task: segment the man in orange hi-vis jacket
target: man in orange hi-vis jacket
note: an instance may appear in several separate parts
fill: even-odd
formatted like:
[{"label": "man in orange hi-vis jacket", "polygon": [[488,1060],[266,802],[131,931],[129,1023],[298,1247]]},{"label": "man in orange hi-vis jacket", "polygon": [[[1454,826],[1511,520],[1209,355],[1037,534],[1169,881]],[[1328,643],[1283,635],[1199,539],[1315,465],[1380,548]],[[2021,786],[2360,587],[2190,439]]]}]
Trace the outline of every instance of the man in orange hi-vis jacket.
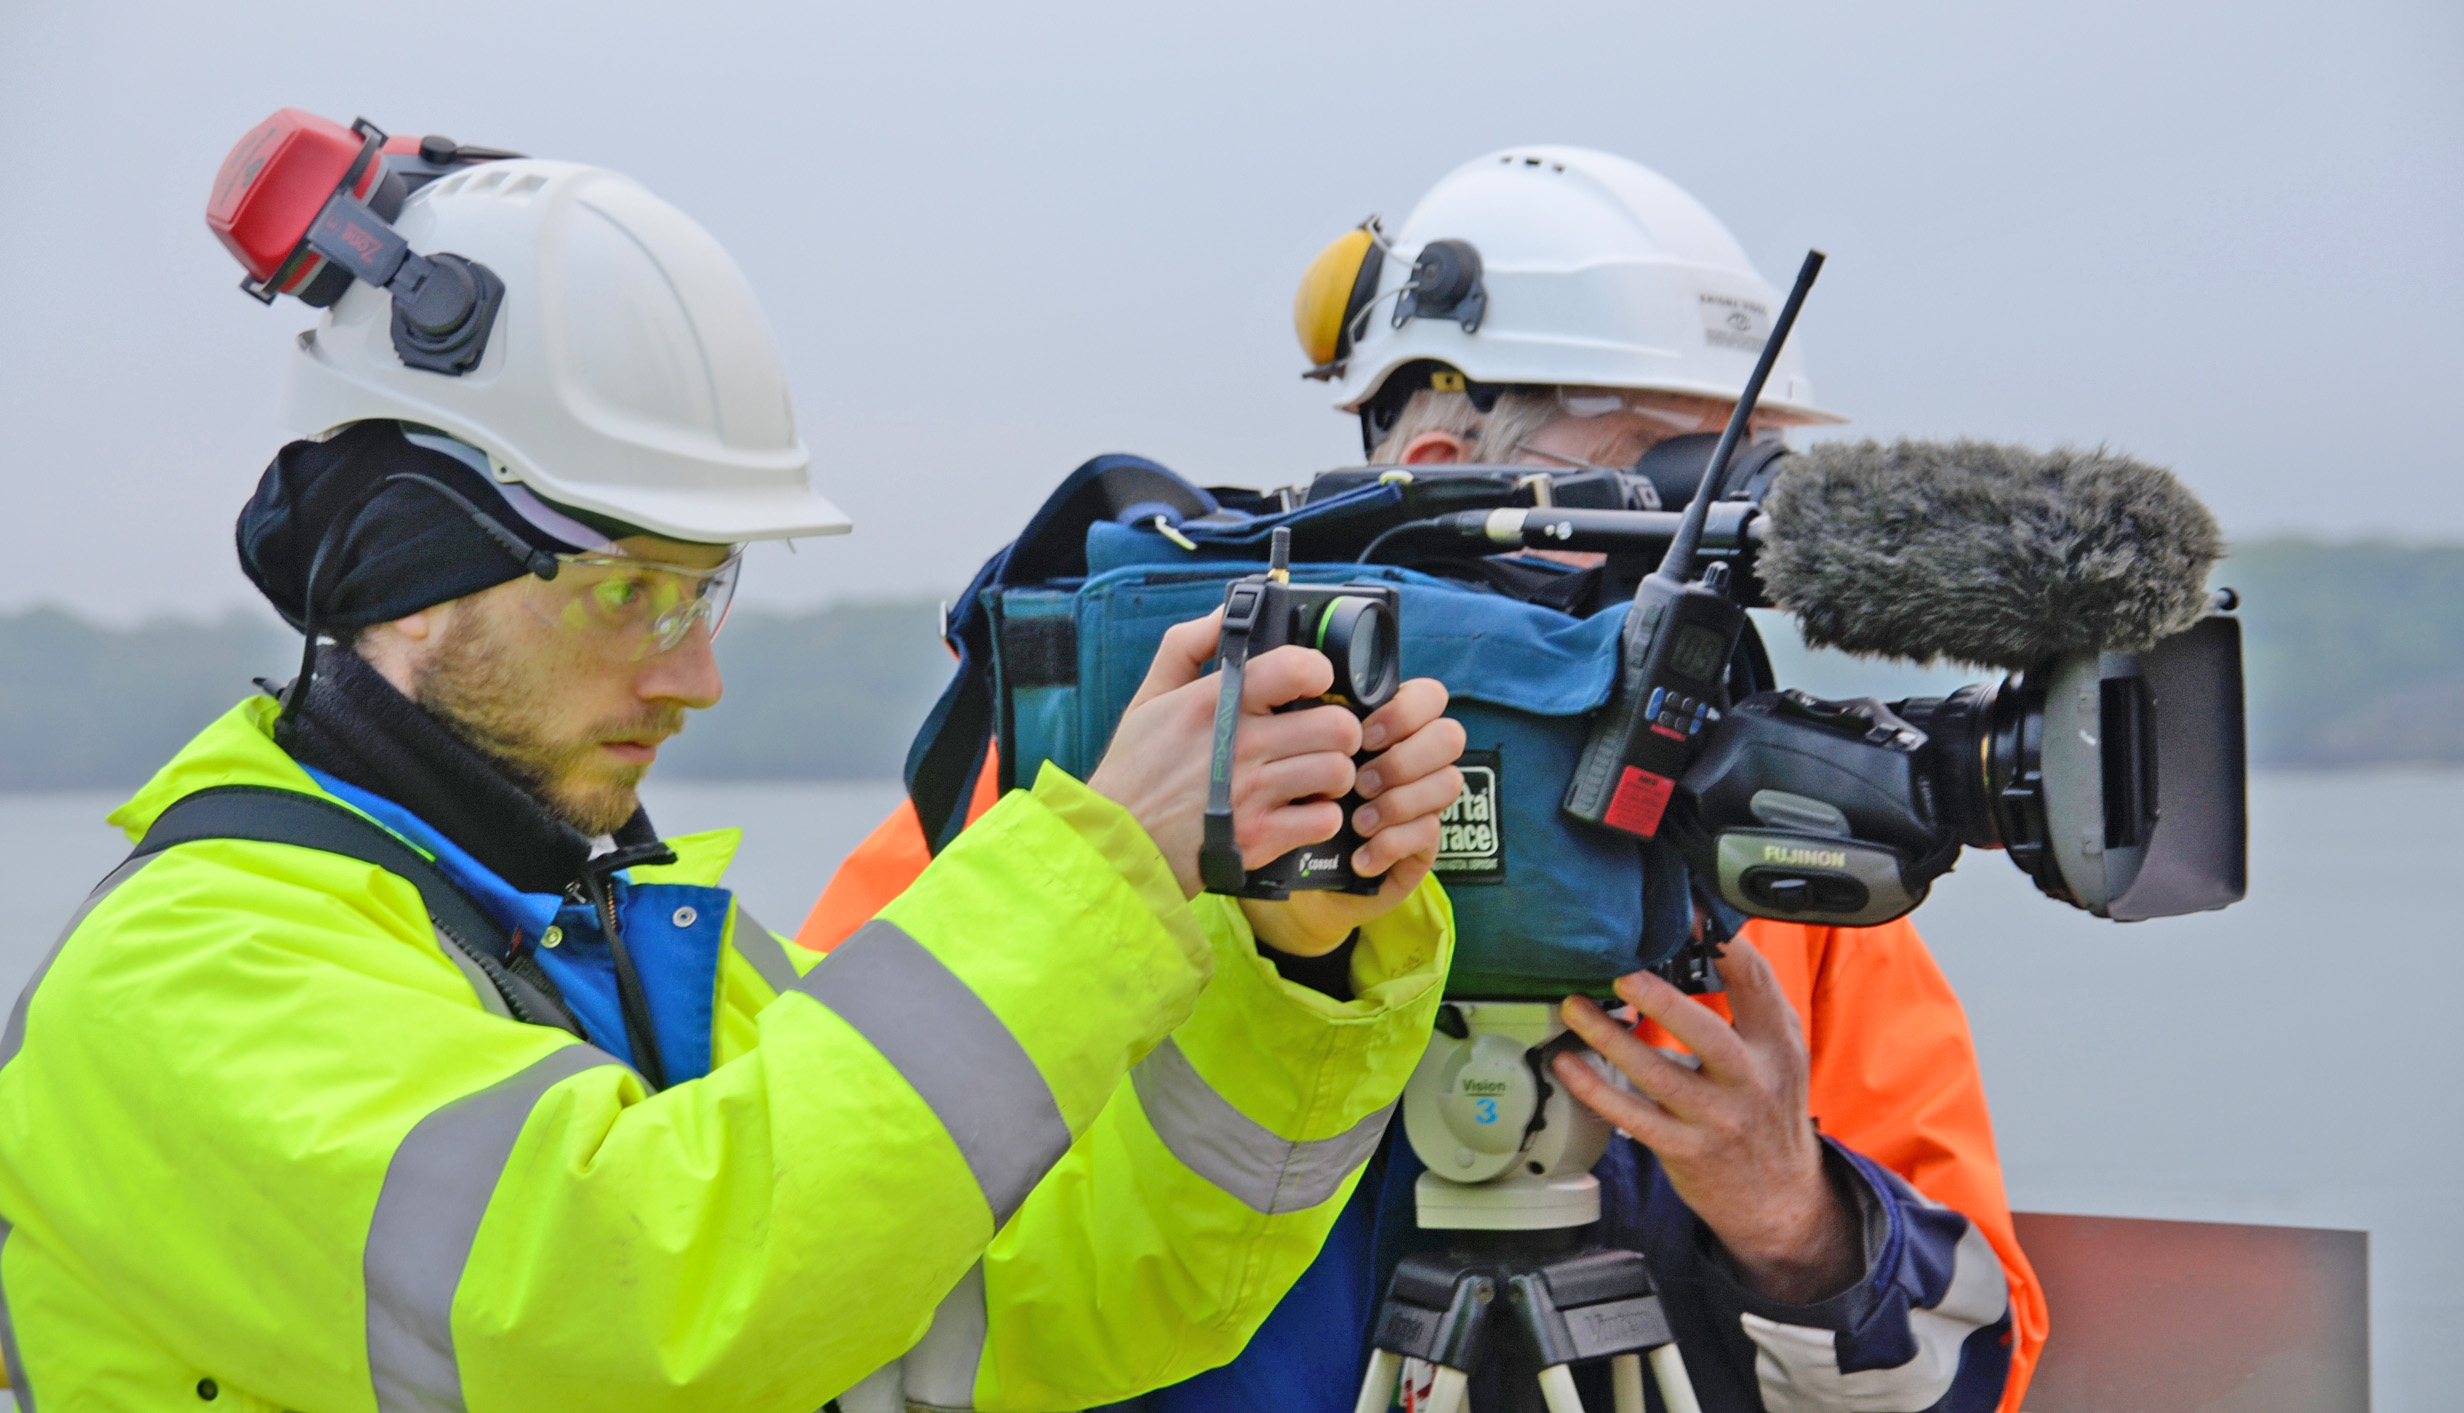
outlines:
[{"label": "man in orange hi-vis jacket", "polygon": [[[1614,1090],[1589,1070],[1561,1060],[1558,1077],[1624,1132],[1601,1165],[1604,1242],[1645,1252],[1659,1279],[1702,1406],[1708,1412],[2016,1413],[2049,1325],[2043,1292],[2015,1239],[1973,1046],[1960,1003],[1909,921],[1858,930],[1754,920],[1720,964],[1726,994],[1692,998],[1647,972],[1620,981],[1629,1024],[1575,1000],[1566,1017],[1640,1092]],[[1513,463],[1565,469],[1628,466],[1657,441],[1723,425],[1776,300],[1714,216],[1659,176],[1611,155],[1563,147],[1493,153],[1446,177],[1395,232],[1354,232],[1313,265],[1295,313],[1311,362],[1336,383],[1338,407],[1359,417],[1372,464]],[[1137,1401],[1140,1413],[1350,1410],[1373,1310],[1409,1216],[1417,1160],[1396,1142],[1372,1166],[1318,1260],[1233,1363]],[[824,951],[896,896],[930,858],[914,809],[903,806],[857,850],[826,890],[797,941]],[[1470,339],[1454,321],[1387,318],[1384,311],[1426,241],[1469,241],[1485,261],[1486,319]],[[1793,350],[1783,356],[1755,420],[1758,433],[1824,420]],[[969,806],[970,819],[994,803],[989,765]],[[1383,274],[1362,264],[1372,245],[1385,253]],[[1690,1051],[1698,1070],[1669,1060],[1669,1050]]]}]

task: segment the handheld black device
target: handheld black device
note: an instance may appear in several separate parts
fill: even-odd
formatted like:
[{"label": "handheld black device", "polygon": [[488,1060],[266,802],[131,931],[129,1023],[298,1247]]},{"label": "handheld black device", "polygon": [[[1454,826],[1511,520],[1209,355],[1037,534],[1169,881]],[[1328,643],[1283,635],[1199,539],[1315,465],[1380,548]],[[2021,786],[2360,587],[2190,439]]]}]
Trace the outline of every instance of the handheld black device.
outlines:
[{"label": "handheld black device", "polygon": [[1209,795],[1200,860],[1201,876],[1207,892],[1277,900],[1297,891],[1338,889],[1363,895],[1376,892],[1383,880],[1358,876],[1350,856],[1364,842],[1351,825],[1352,813],[1362,802],[1355,793],[1342,799],[1343,823],[1333,839],[1294,850],[1255,870],[1245,870],[1233,832],[1231,773],[1246,662],[1253,656],[1293,642],[1323,651],[1334,667],[1334,683],[1323,698],[1290,704],[1278,710],[1299,710],[1327,703],[1345,706],[1364,718],[1393,697],[1400,685],[1399,593],[1392,584],[1295,585],[1289,579],[1289,530],[1280,526],[1272,532],[1269,570],[1233,581],[1227,587],[1219,654],[1221,685],[1212,744]]},{"label": "handheld black device", "polygon": [[1762,388],[1825,257],[1818,250],[1809,253],[1660,566],[1639,584],[1622,634],[1619,684],[1609,704],[1598,714],[1567,789],[1562,808],[1579,819],[1647,839],[1655,837],[1692,752],[1694,738],[1718,717],[1719,687],[1746,621],[1746,611],[1731,593],[1728,567],[1714,563],[1696,580],[1695,559],[1712,503],[1719,499],[1730,458],[1745,434]]}]

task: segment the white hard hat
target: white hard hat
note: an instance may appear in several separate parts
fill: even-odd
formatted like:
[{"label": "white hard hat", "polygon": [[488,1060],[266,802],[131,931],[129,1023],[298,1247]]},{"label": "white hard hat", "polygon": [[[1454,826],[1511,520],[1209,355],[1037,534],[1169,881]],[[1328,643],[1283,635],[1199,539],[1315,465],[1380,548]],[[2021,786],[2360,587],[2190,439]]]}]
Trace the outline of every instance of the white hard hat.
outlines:
[{"label": "white hard hat", "polygon": [[742,273],[712,235],[621,173],[570,163],[522,159],[465,166],[414,191],[391,224],[414,252],[449,252],[489,268],[504,284],[502,304],[477,364],[460,377],[405,365],[393,336],[394,302],[385,290],[355,281],[316,327],[300,335],[284,403],[285,422],[311,437],[369,419],[396,419],[433,427],[484,451],[498,480],[520,483],[549,501],[683,541],[721,543],[843,533],[851,521],[810,486],[808,452],[797,435],[784,372],[767,324]]},{"label": "white hard hat", "polygon": [[[1597,386],[1738,400],[1782,300],[1716,217],[1673,182],[1625,158],[1583,148],[1538,146],[1507,149],[1470,162],[1438,181],[1390,237],[1368,222],[1324,250],[1305,277],[1295,307],[1295,323],[1318,376],[1334,382],[1338,409],[1359,411],[1397,370],[1425,359],[1446,366],[1435,384]],[[1817,407],[1794,340],[1778,357],[1759,407],[1793,421],[1844,421]]]}]

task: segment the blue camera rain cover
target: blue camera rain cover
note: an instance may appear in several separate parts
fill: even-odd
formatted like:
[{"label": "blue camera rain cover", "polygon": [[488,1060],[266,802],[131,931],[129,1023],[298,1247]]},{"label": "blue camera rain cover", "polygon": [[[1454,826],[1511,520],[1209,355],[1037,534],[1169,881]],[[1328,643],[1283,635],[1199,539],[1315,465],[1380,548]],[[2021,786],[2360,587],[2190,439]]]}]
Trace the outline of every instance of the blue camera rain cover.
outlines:
[{"label": "blue camera rain cover", "polygon": [[[1295,581],[1322,584],[1371,579],[1400,586],[1403,670],[1443,681],[1469,740],[1462,764],[1467,789],[1445,817],[1438,868],[1458,920],[1458,946],[1448,994],[1463,997],[1556,997],[1571,989],[1604,990],[1607,981],[1672,954],[1690,930],[1691,902],[1685,867],[1670,849],[1581,823],[1561,813],[1560,801],[1596,710],[1612,692],[1624,607],[1582,619],[1475,587],[1386,566],[1294,565]],[[1001,752],[1013,780],[1030,781],[1046,759],[1082,778],[1093,769],[1169,626],[1204,615],[1222,603],[1227,580],[1263,570],[1263,564],[1194,559],[1157,563],[1160,539],[1117,524],[1097,524],[1088,535],[1089,578],[984,590],[982,607],[992,619]]]}]

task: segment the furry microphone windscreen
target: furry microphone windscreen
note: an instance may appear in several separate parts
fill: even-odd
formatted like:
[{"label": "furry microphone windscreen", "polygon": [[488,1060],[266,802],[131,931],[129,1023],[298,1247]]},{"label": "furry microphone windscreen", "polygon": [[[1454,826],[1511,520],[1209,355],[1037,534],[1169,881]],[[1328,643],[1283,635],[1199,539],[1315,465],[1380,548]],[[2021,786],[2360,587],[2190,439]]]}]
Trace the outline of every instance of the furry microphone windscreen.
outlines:
[{"label": "furry microphone windscreen", "polygon": [[2164,468],[2099,450],[2037,450],[1979,441],[1903,442],[1825,443],[1787,459],[1763,505],[1769,520],[1756,566],[1770,601],[1795,615],[1807,643],[1863,654],[2017,669],[2071,651],[2140,651],[2195,622],[2207,609],[2206,576],[2225,548],[2219,528],[2205,506]]}]

